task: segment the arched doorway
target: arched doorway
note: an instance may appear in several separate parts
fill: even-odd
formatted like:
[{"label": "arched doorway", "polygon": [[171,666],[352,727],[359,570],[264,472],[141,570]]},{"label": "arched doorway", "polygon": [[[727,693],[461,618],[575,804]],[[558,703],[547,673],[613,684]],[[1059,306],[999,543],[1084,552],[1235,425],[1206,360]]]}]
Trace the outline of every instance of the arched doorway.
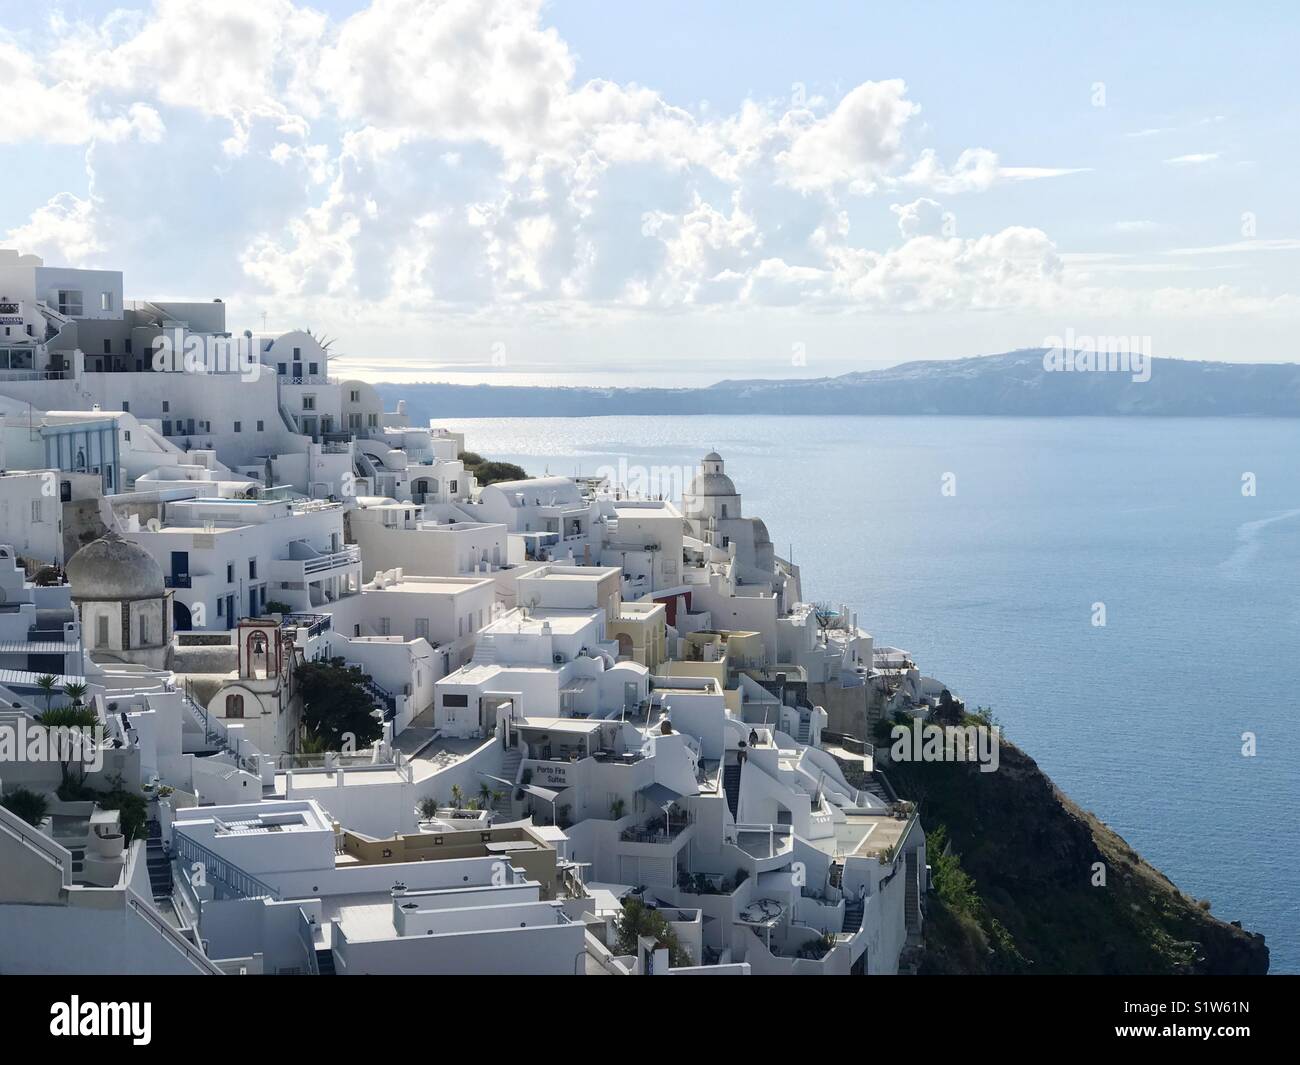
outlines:
[{"label": "arched doorway", "polygon": [[190,609],[178,599],[173,598],[173,631],[188,631],[192,629],[192,617]]}]

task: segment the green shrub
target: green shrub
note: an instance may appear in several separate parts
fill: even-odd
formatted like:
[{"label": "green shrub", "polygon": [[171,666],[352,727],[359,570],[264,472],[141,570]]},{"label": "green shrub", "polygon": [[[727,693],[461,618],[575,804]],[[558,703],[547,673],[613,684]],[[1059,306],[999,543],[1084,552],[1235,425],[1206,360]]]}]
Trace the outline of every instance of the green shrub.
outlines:
[{"label": "green shrub", "polygon": [[14,789],[0,798],[0,805],[33,827],[38,827],[45,818],[48,808],[48,802],[44,795],[20,787]]}]

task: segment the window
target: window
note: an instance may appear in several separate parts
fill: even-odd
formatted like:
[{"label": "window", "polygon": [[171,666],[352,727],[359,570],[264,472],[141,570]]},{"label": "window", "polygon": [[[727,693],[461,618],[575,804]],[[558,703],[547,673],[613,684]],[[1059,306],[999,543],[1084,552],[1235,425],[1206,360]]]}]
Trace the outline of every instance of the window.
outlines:
[{"label": "window", "polygon": [[277,369],[278,375],[283,376],[287,376],[287,367],[285,363],[282,362],[277,364]]},{"label": "window", "polygon": [[139,630],[139,645],[142,647],[149,645],[149,631],[148,618],[142,615],[139,619],[138,632]]},{"label": "window", "polygon": [[41,508],[41,500],[35,499],[31,501],[31,519],[32,523],[40,523],[42,519]]},{"label": "window", "polygon": [[71,317],[80,317],[83,313],[83,299],[81,290],[58,290],[57,297],[58,310],[60,314]]},{"label": "window", "polygon": [[217,617],[224,617],[224,599],[221,597],[217,597]]},{"label": "window", "polygon": [[233,424],[234,428],[233,430],[236,434],[241,432],[241,422],[236,420]]},{"label": "window", "polygon": [[227,583],[233,583],[235,578],[234,573],[235,568],[233,563],[227,563],[227,575],[226,579]]},{"label": "window", "polygon": [[359,390],[350,390],[350,402],[355,403],[360,402],[360,394]]},{"label": "window", "polygon": [[457,492],[458,488],[458,482],[455,480],[450,480],[448,486],[449,492],[453,494]]},{"label": "window", "polygon": [[132,354],[132,341],[130,337],[124,339],[124,351],[128,354]]},{"label": "window", "polygon": [[106,312],[110,312],[114,310],[114,294],[110,291],[100,292],[100,310]]},{"label": "window", "polygon": [[103,649],[109,645],[109,616],[102,614],[96,618],[96,646]]},{"label": "window", "polygon": [[378,415],[373,413],[372,413],[367,415],[367,426],[373,428],[378,426]]},{"label": "window", "polygon": [[258,419],[256,423],[256,430],[261,433],[264,429],[264,424],[263,420]]},{"label": "window", "polygon": [[164,400],[162,403],[162,410],[164,414],[170,412],[170,405],[169,401]]},{"label": "window", "polygon": [[226,696],[225,705],[225,717],[242,719],[244,716],[244,697],[240,694],[231,694]]},{"label": "window", "polygon": [[318,371],[318,364],[314,362],[308,364],[309,374],[312,375],[316,375]]},{"label": "window", "polygon": [[111,354],[111,341],[106,338],[103,342],[103,352],[106,356]]},{"label": "window", "polygon": [[315,395],[304,395],[302,398],[302,410],[307,411],[315,411]]},{"label": "window", "polygon": [[468,696],[464,694],[456,694],[448,693],[443,695],[443,704],[444,708],[466,708],[468,705]]},{"label": "window", "polygon": [[301,359],[301,349],[298,347],[293,347],[293,358],[296,362]]},{"label": "window", "polygon": [[380,634],[384,636],[391,635],[391,619],[387,617],[383,617],[379,619],[379,624]]},{"label": "window", "polygon": [[123,401],[122,408],[123,412],[129,412],[130,409],[128,401]]},{"label": "window", "polygon": [[257,579],[257,558],[253,558],[249,560],[248,566],[249,572],[249,579],[253,580]]}]

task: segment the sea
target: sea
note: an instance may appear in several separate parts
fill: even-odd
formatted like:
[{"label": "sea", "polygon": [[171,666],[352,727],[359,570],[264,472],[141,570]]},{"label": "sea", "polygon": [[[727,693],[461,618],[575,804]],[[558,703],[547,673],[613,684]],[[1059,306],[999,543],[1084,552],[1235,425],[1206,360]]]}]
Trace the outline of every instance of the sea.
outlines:
[{"label": "sea", "polygon": [[1187,893],[1210,902],[1214,914],[1267,936],[1273,972],[1300,973],[1300,455],[1300,420],[1241,419],[736,416],[436,420],[465,434],[467,449],[521,465],[533,475],[620,471],[623,479],[674,497],[705,452],[718,450],[742,497],[744,514],[764,518],[779,553],[800,565],[805,599],[846,604],[878,644],[902,647],[971,706],[989,707],[1005,730],[1076,802],[1095,813]]}]

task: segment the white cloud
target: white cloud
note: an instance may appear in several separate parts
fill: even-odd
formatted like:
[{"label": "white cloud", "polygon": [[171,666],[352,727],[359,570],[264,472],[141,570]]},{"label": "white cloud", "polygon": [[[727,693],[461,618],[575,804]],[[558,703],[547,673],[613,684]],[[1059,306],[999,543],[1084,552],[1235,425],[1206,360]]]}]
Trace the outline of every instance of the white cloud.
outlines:
[{"label": "white cloud", "polygon": [[906,85],[899,79],[880,82],[865,82],[848,93],[830,114],[817,119],[809,112],[789,111],[782,120],[782,130],[789,138],[789,147],[777,156],[778,170],[791,186],[802,191],[824,190],[841,184],[859,193],[871,193],[883,175],[900,158],[903,129],[920,107],[906,98]]},{"label": "white cloud", "polygon": [[1165,159],[1166,164],[1179,166],[1198,165],[1216,161],[1221,157],[1219,152],[1211,153],[1195,153],[1182,155]]},{"label": "white cloud", "polygon": [[35,211],[28,222],[8,230],[4,242],[5,246],[41,256],[48,262],[77,266],[83,265],[104,247],[97,231],[95,205],[91,199],[81,199],[70,193],[59,193]]},{"label": "white cloud", "polygon": [[925,188],[944,194],[956,194],[975,191],[983,191],[1002,181],[1017,181],[1038,180],[1088,172],[1088,168],[1031,167],[1009,167],[1001,165],[997,154],[987,149],[964,149],[951,169],[945,167],[932,149],[924,149],[901,180],[907,185]]},{"label": "white cloud", "polygon": [[[90,144],[119,160],[117,186],[53,198],[7,240],[65,262],[95,257],[122,217],[123,174],[149,162],[131,157],[123,142],[168,142],[174,158],[203,156],[188,173],[229,175],[220,240],[249,297],[302,321],[376,319],[408,331],[446,318],[574,322],[651,310],[796,306],[825,311],[932,311],[1081,306],[1128,309],[1153,298],[1097,284],[1085,272],[1100,263],[1062,254],[1044,229],[1001,223],[959,239],[937,199],[1085,172],[1083,167],[1007,166],[990,148],[968,147],[946,165],[923,141],[919,106],[902,80],[866,80],[833,100],[745,100],[733,110],[682,107],[651,87],[598,79],[580,83],[567,42],[544,24],[542,0],[377,0],[341,22],[289,0],[158,0],[147,15],[110,14],[98,23],[56,24],[52,47],[40,55],[0,38],[0,92],[21,100],[0,138]],[[884,213],[863,198],[891,191],[899,235],[863,239],[853,227]],[[196,185],[157,225],[181,232],[203,220],[176,216],[213,189]],[[1224,290],[1197,290],[1220,307],[1240,299]],[[1147,232],[1148,222],[1120,222],[1116,232]],[[1208,161],[1216,156],[1184,156],[1172,162]]]},{"label": "white cloud", "polygon": [[941,205],[932,199],[923,197],[907,204],[892,204],[889,209],[898,216],[898,225],[900,232],[904,238],[939,235],[944,228],[945,214]]},{"label": "white cloud", "polygon": [[1211,246],[1173,249],[1166,254],[1188,256],[1277,251],[1293,251],[1300,250],[1300,238],[1275,238],[1273,239],[1252,239]]}]

